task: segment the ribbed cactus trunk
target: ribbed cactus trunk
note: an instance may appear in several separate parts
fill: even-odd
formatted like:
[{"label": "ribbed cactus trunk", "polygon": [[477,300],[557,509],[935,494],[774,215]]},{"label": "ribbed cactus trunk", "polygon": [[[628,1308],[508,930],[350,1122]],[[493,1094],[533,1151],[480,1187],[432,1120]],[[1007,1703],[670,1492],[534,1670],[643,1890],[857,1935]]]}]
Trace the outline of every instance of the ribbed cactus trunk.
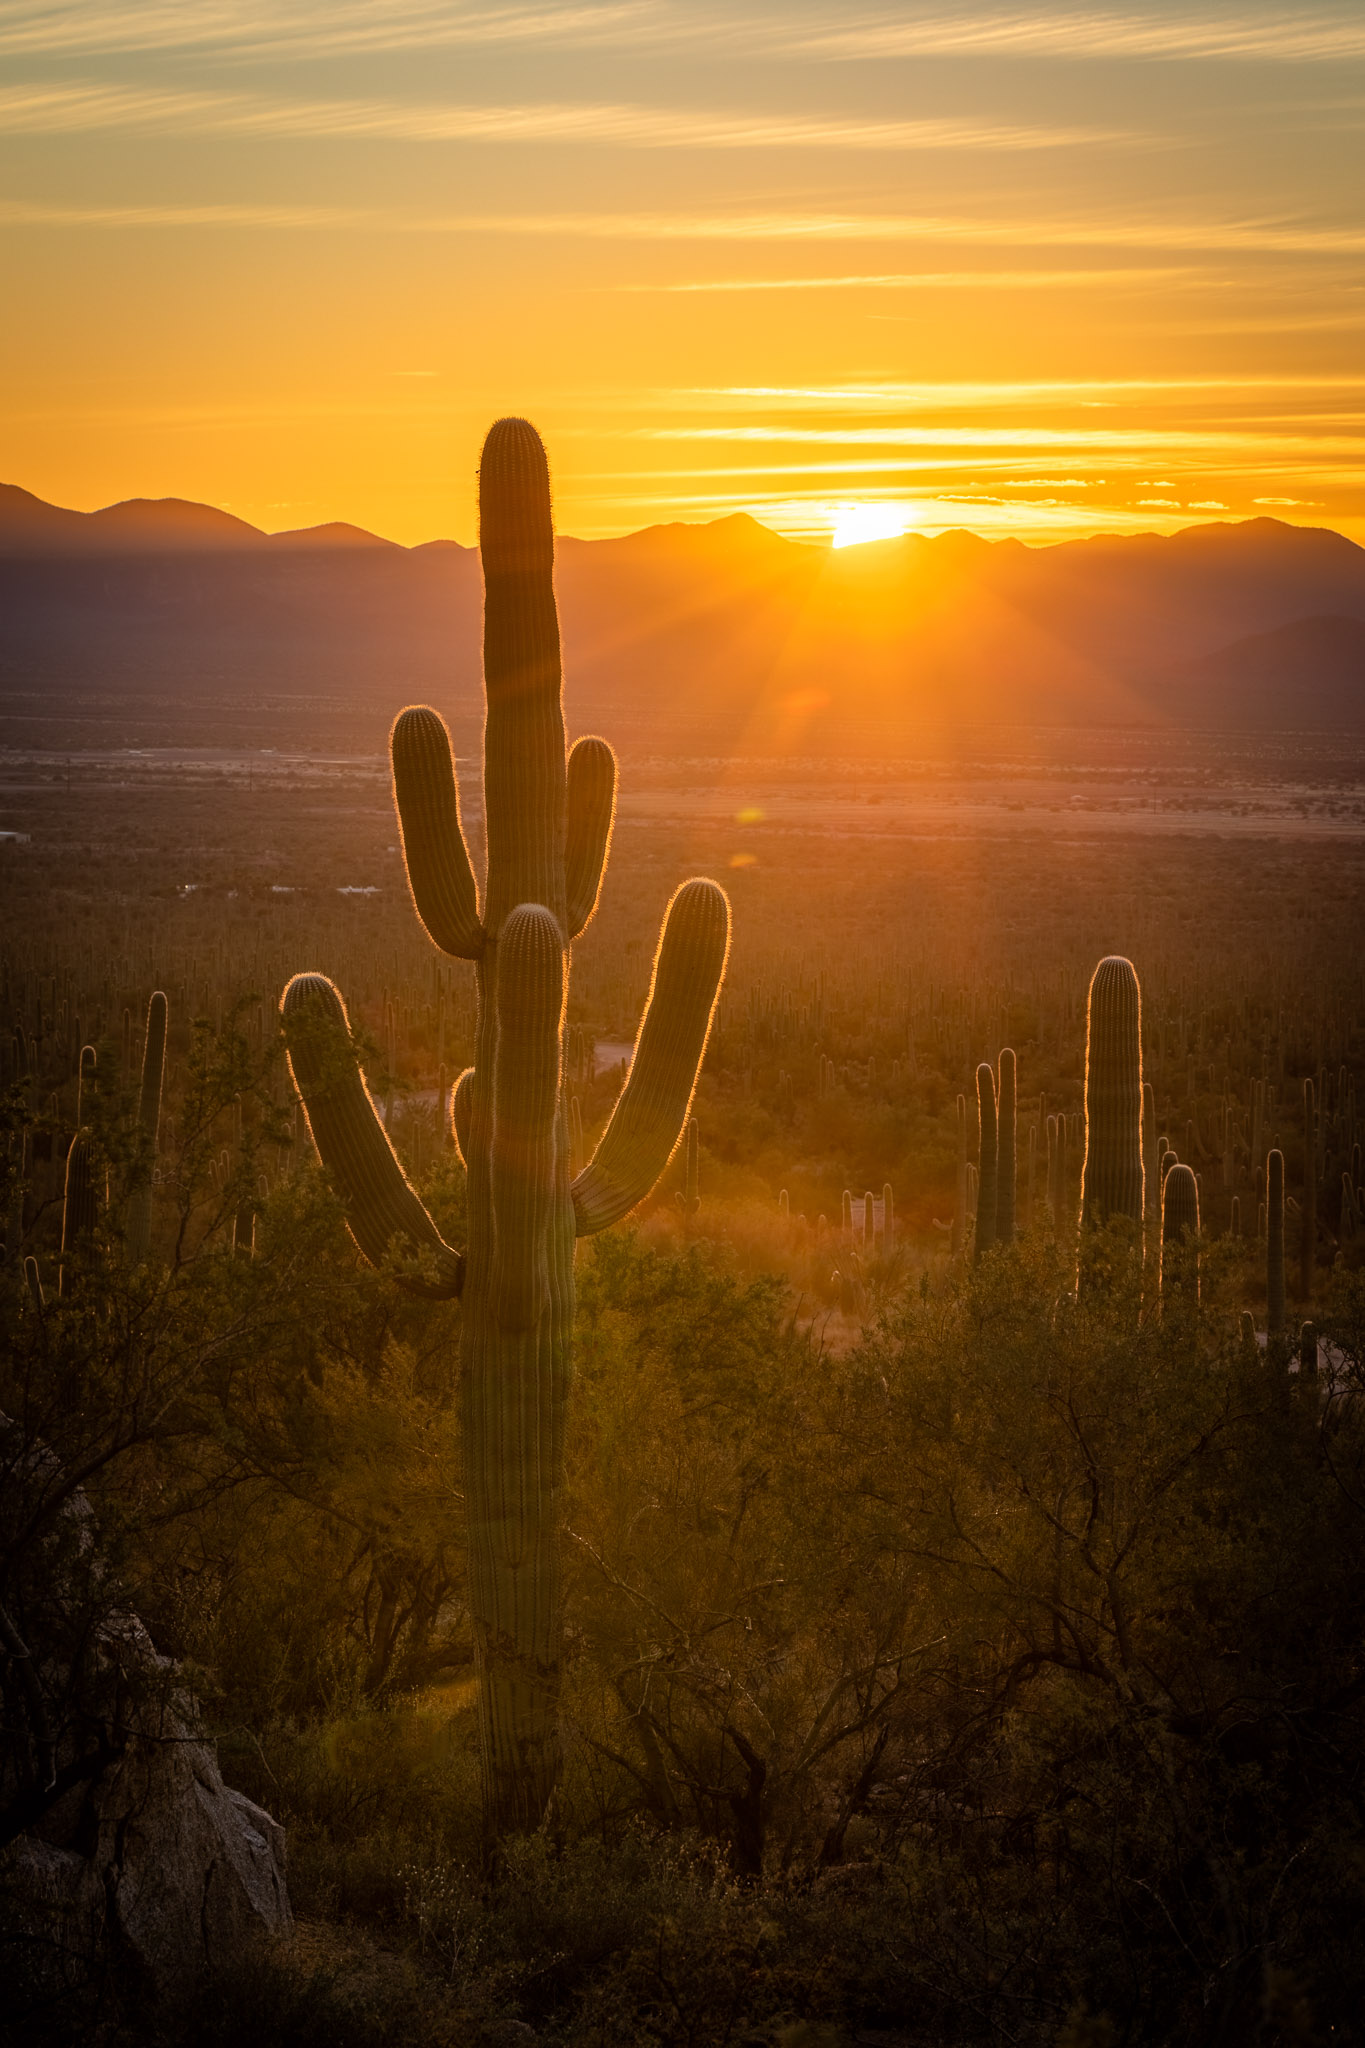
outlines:
[{"label": "ribbed cactus trunk", "polygon": [[574,1297],[574,1220],[560,1079],[566,960],[566,758],[547,470],[540,440],[524,422],[507,422],[487,438],[480,475],[480,534],[484,574],[485,780],[487,856],[475,1063],[469,1109],[467,1265],[462,1300],[461,1364],[471,1602],[479,1661],[486,1804],[498,1831],[531,1828],[540,1821],[557,1778],[560,1603],[557,1532]]},{"label": "ribbed cactus trunk", "polygon": [[321,1159],[341,1186],[357,1245],[420,1296],[461,1299],[461,1393],[471,1608],[477,1657],[486,1814],[491,1835],[530,1830],[543,1819],[557,1779],[561,1627],[559,1524],[574,1301],[574,1240],[616,1223],[650,1192],[675,1148],[687,1116],[729,947],[729,904],[709,881],[685,882],[670,904],[629,1078],[591,1162],[571,1180],[569,1119],[563,1085],[568,947],[593,914],[609,844],[615,803],[615,758],[603,740],[580,739],[566,759],[548,472],[541,440],[525,420],[505,419],[489,431],[480,474],[480,540],[484,577],[486,879],[482,907],[463,835],[449,736],[437,714],[419,706],[401,713],[392,733],[393,774],[410,889],[427,933],[444,952],[476,963],[478,1010],[475,1062],[451,1090],[451,1122],[467,1173],[468,1244],[463,1255],[444,1243],[397,1161],[352,1056],[340,995],[322,975],[296,975],[281,1001],[291,1061]]},{"label": "ribbed cactus trunk", "polygon": [[1113,955],[1098,963],[1088,996],[1085,1090],[1086,1144],[1082,1177],[1081,1225],[1098,1225],[1120,1216],[1142,1224],[1144,1199],[1143,1112],[1140,994],[1137,974],[1128,959]]}]

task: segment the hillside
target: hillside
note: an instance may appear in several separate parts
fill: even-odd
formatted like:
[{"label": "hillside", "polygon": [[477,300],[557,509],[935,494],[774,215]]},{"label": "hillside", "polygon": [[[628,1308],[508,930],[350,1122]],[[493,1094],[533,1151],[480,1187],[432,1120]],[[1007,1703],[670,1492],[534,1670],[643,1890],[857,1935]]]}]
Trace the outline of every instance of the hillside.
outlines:
[{"label": "hillside", "polygon": [[[1360,646],[1365,630],[1365,551],[1336,533],[1266,519],[1033,549],[959,533],[898,539],[840,552],[786,540],[740,514],[707,525],[664,525],[610,541],[561,540],[558,574],[571,722],[607,726],[627,742],[757,754],[919,751],[984,725],[1212,725],[1230,730],[1365,728]],[[32,719],[77,718],[95,743],[130,743],[151,717],[158,733],[268,727],[276,738],[306,720],[312,736],[354,746],[416,696],[439,703],[466,742],[477,732],[480,590],[477,554],[446,540],[406,549],[342,523],[271,536],[219,510],[182,501],[130,501],[89,515],[62,510],[13,487],[0,487],[0,706],[10,738],[33,737]]]}]

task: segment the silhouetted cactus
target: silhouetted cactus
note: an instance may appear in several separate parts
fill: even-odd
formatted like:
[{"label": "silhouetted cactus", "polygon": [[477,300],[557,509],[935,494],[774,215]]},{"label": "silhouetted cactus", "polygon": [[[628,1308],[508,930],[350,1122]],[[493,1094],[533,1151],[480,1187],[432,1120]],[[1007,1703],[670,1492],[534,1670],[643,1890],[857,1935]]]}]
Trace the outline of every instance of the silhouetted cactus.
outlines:
[{"label": "silhouetted cactus", "polygon": [[1164,1296],[1173,1285],[1192,1279],[1196,1294],[1199,1286],[1197,1242],[1200,1228],[1198,1183],[1191,1166],[1176,1163],[1167,1174],[1161,1189],[1161,1249],[1160,1290]]},{"label": "silhouetted cactus", "polygon": [[97,1196],[90,1144],[79,1132],[71,1141],[66,1158],[61,1240],[62,1264],[60,1286],[65,1286],[66,1258],[93,1235],[97,1219]]},{"label": "silhouetted cactus", "polygon": [[974,1256],[977,1260],[995,1243],[998,1184],[998,1130],[994,1072],[989,1062],[978,1064],[976,1077],[979,1117],[979,1147],[978,1184]]},{"label": "silhouetted cactus", "polygon": [[1085,1154],[1082,1177],[1081,1223],[1083,1227],[1126,1216],[1140,1225],[1144,1203],[1143,1110],[1140,991],[1137,974],[1128,959],[1112,955],[1099,963],[1092,978],[1088,997],[1085,1091]]},{"label": "silhouetted cactus", "polygon": [[452,1119],[468,1175],[468,1246],[464,1256],[445,1243],[404,1176],[353,1061],[344,1005],[322,975],[295,976],[281,1000],[290,1057],[320,1155],[341,1188],[355,1241],[372,1261],[394,1257],[399,1278],[417,1293],[462,1300],[461,1391],[472,1610],[478,1659],[486,1805],[493,1831],[536,1826],[557,1779],[561,1619],[558,1532],[574,1294],[574,1239],[620,1220],[651,1190],[674,1150],[687,1117],[728,952],[729,902],[713,882],[687,881],[670,903],[630,1074],[595,1155],[571,1183],[562,1071],[567,948],[594,910],[612,828],[616,763],[602,740],[579,741],[566,761],[548,474],[541,440],[524,420],[500,420],[487,437],[479,480],[484,610],[486,883],[481,906],[464,838],[447,731],[430,709],[403,712],[391,735],[394,782],[410,885],[419,916],[441,950],[478,963],[476,1062],[453,1090]]},{"label": "silhouetted cactus", "polygon": [[140,1155],[136,1164],[134,1182],[127,1208],[125,1239],[128,1256],[135,1265],[146,1259],[150,1246],[153,1161],[156,1149],[163,1091],[168,1015],[167,997],[159,990],[149,999],[137,1115]]},{"label": "silhouetted cactus", "polygon": [[1285,1262],[1284,1253],[1284,1164],[1282,1152],[1276,1147],[1267,1156],[1266,1187],[1267,1306],[1267,1332],[1271,1339],[1283,1339],[1286,1327]]},{"label": "silhouetted cactus", "polygon": [[1003,1244],[1009,1244],[1014,1240],[1017,1169],[1016,1148],[1017,1144],[1016,1057],[1013,1049],[1005,1048],[999,1055],[998,1142],[998,1178],[996,1202],[996,1239]]},{"label": "silhouetted cactus", "polygon": [[955,1205],[952,1223],[950,1244],[953,1255],[960,1254],[965,1247],[968,1197],[967,1116],[967,1105],[965,1095],[959,1094],[956,1099],[957,1133],[957,1150],[955,1180]]},{"label": "silhouetted cactus", "polygon": [[1303,1184],[1300,1214],[1301,1225],[1300,1246],[1300,1294],[1305,1305],[1311,1304],[1314,1288],[1317,1230],[1317,1123],[1315,1086],[1312,1078],[1305,1078],[1303,1086],[1304,1156]]}]

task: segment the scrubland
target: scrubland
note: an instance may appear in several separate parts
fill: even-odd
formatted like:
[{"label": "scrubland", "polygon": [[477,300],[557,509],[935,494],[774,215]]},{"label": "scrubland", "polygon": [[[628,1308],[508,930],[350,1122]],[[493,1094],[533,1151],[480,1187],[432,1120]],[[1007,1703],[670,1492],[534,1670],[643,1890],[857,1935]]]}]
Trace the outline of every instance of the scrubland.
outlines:
[{"label": "scrubland", "polygon": [[[297,1940],[219,1983],[175,2025],[109,2005],[27,2012],[19,2036],[274,2042],[1060,2043],[1349,2042],[1365,2000],[1365,1222],[1356,1096],[1365,1067],[1363,762],[1332,743],[1011,734],[954,761],[768,764],[629,756],[603,907],[574,953],[567,1082],[588,1152],[620,1088],[664,903],[686,875],[716,874],[734,904],[732,960],[698,1092],[695,1204],[679,1157],[631,1221],[582,1252],[563,1535],[567,1629],[562,1783],[545,1830],[485,1854],[462,1530],[453,1305],[418,1307],[355,1255],[294,1103],[275,1018],[288,975],[320,968],[344,990],[394,1145],[448,1239],[459,1241],[464,1182],[440,1107],[473,1050],[470,970],[435,954],[410,912],[383,759],[312,751],[83,750],[71,744],[0,759],[0,860],[6,1243],[0,1407],[87,1489],[123,1591],[204,1701],[228,1777],[288,1825]],[[1201,1203],[1200,1285],[1158,1303],[1152,1160],[1145,1248],[1115,1233],[1104,1285],[1076,1288],[1087,981],[1106,953],[1128,955],[1141,977],[1150,1146],[1195,1166]],[[1017,1240],[972,1260],[977,1064],[1018,1056]],[[121,1238],[138,1152],[134,1105],[148,995],[167,991],[171,1042],[153,1188],[153,1260],[132,1268]],[[1266,1156],[1285,1155],[1289,1332],[1267,1334]],[[94,1227],[62,1246],[66,1147],[81,1128],[96,1162]],[[1318,1376],[1298,1371],[1296,1330],[1313,1322]]]}]

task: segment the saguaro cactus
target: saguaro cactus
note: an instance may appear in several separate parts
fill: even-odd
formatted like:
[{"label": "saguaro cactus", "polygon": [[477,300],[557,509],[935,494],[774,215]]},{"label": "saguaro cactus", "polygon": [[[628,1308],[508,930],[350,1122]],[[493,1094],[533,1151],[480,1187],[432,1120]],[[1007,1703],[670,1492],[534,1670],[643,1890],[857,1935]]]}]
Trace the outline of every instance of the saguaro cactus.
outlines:
[{"label": "saguaro cactus", "polygon": [[974,1256],[977,1260],[995,1243],[998,1184],[998,1126],[994,1071],[989,1061],[978,1064],[976,1077],[979,1114],[979,1144],[978,1193],[974,1247]]},{"label": "saguaro cactus", "polygon": [[548,470],[541,440],[525,420],[503,419],[488,433],[480,473],[480,541],[484,580],[486,878],[481,903],[463,834],[448,733],[434,710],[410,708],[395,721],[390,748],[409,885],[422,923],[443,952],[476,962],[478,1013],[475,1063],[453,1089],[452,1122],[468,1175],[468,1249],[462,1254],[446,1244],[403,1174],[353,1059],[340,995],[321,974],[295,976],[281,999],[287,1045],[318,1150],[342,1192],[353,1237],[370,1260],[393,1259],[398,1277],[419,1295],[461,1299],[461,1390],[472,1608],[478,1665],[487,1821],[493,1833],[534,1827],[543,1817],[556,1780],[561,1618],[557,1535],[574,1298],[574,1239],[618,1222],[649,1192],[673,1153],[688,1113],[728,952],[729,901],[712,881],[686,881],[670,902],[630,1075],[592,1160],[571,1180],[563,1066],[567,951],[595,909],[614,817],[615,757],[603,740],[579,740],[566,760]]},{"label": "saguaro cactus", "polygon": [[1112,955],[1098,963],[1088,995],[1085,1091],[1086,1145],[1082,1177],[1081,1227],[1124,1216],[1141,1225],[1144,1199],[1143,1112],[1140,994],[1137,974],[1128,959]]},{"label": "saguaro cactus", "polygon": [[1300,1276],[1300,1294],[1305,1305],[1311,1304],[1314,1288],[1317,1228],[1318,1148],[1316,1092],[1313,1080],[1305,1077],[1303,1085],[1304,1139],[1303,1189],[1301,1205]]},{"label": "saguaro cactus", "polygon": [[1199,1280],[1197,1241],[1200,1228],[1198,1183],[1192,1167],[1177,1163],[1166,1173],[1161,1192],[1161,1248],[1160,1291],[1164,1297],[1176,1285],[1192,1279],[1194,1294],[1198,1294]]},{"label": "saguaro cactus", "polygon": [[1286,1329],[1285,1263],[1284,1244],[1284,1163],[1282,1151],[1274,1147],[1267,1156],[1266,1181],[1267,1309],[1267,1332],[1270,1339],[1282,1339]]},{"label": "saguaro cactus", "polygon": [[1012,1049],[1004,1048],[999,1055],[998,1125],[998,1180],[996,1202],[996,1234],[998,1242],[1009,1245],[1015,1237],[1017,1165],[1017,1088],[1016,1055]]},{"label": "saguaro cactus", "polygon": [[156,990],[149,999],[138,1109],[139,1139],[142,1151],[126,1214],[125,1239],[129,1259],[136,1265],[148,1256],[151,1229],[153,1157],[155,1153],[163,1091],[168,1012],[166,994]]}]

